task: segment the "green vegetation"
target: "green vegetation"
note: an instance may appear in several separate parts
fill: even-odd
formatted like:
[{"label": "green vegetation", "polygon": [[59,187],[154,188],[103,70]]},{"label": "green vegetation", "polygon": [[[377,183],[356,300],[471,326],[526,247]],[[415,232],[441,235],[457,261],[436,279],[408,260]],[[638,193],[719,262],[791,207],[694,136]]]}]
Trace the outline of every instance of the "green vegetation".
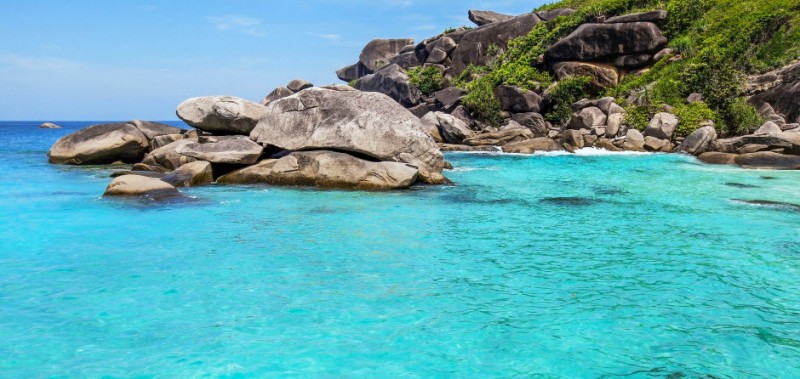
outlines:
[{"label": "green vegetation", "polygon": [[421,67],[410,68],[407,73],[410,79],[411,84],[417,86],[425,95],[431,95],[436,92],[439,91],[445,87],[445,80],[442,71],[438,68],[434,66],[429,66],[425,68]]},{"label": "green vegetation", "polygon": [[[608,17],[641,11],[664,9],[670,14],[663,29],[675,54],[661,61],[641,76],[629,75],[615,88],[605,94],[623,100],[633,93],[645,94],[626,106],[629,112],[628,122],[638,128],[645,128],[650,116],[664,104],[672,105],[685,119],[679,128],[679,134],[685,134],[697,127],[699,118],[714,120],[723,134],[741,134],[757,128],[762,121],[755,110],[744,103],[742,96],[746,75],[760,73],[787,64],[800,57],[800,0],[563,0],[537,9],[541,10],[568,7],[577,9],[577,13],[539,24],[527,35],[513,41],[485,67],[471,67],[453,82],[469,92],[465,104],[478,118],[491,124],[499,123],[499,106],[493,94],[493,86],[511,84],[530,89],[549,86],[552,79],[537,59],[551,45],[573,31],[580,25],[598,16]],[[586,87],[581,94],[575,81],[568,86],[558,86],[549,92],[558,91],[554,107],[547,115],[550,120],[570,117],[561,103],[571,96],[578,98],[592,95]],[[685,105],[686,96],[694,92],[701,93],[707,101],[700,105]]]},{"label": "green vegetation", "polygon": [[584,76],[565,79],[561,81],[550,91],[550,98],[553,103],[551,112],[547,113],[545,117],[548,121],[566,123],[568,122],[572,114],[571,106],[585,95],[589,89],[591,78]]},{"label": "green vegetation", "polygon": [[676,132],[676,136],[687,136],[699,128],[702,123],[708,120],[719,122],[716,119],[716,113],[708,107],[707,103],[701,102],[697,102],[690,104],[684,104],[674,108],[674,114],[679,118],[679,123]]}]

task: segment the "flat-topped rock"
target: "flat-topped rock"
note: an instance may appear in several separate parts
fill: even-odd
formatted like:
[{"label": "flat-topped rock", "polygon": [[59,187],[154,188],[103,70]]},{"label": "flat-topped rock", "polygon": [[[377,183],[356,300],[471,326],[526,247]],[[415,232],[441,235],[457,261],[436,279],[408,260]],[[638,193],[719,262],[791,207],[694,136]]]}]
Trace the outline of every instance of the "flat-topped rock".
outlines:
[{"label": "flat-topped rock", "polygon": [[256,125],[266,109],[262,105],[239,98],[230,96],[211,96],[209,97],[198,97],[189,99],[180,104],[177,109],[177,116],[186,123],[198,129],[215,134],[230,135],[248,135]]},{"label": "flat-topped rock", "polygon": [[175,187],[192,187],[206,185],[210,184],[214,181],[212,167],[211,163],[203,161],[197,161],[195,162],[188,163],[169,173],[161,177],[161,180]]},{"label": "flat-topped rock", "polygon": [[218,137],[200,137],[198,141],[184,144],[176,147],[175,152],[182,155],[196,159],[213,163],[227,164],[248,165],[256,163],[262,155],[264,148],[245,136],[220,136]]},{"label": "flat-topped rock", "polygon": [[502,14],[495,12],[491,11],[469,10],[468,15],[469,20],[476,24],[477,26],[481,26],[497,22],[505,21],[510,19],[514,17],[514,16]]},{"label": "flat-topped rock", "polygon": [[141,131],[151,143],[156,138],[161,136],[187,133],[187,130],[161,123],[148,121],[136,120],[128,122]]},{"label": "flat-topped rock", "polygon": [[654,10],[656,11],[643,12],[624,15],[609,18],[604,22],[609,24],[620,23],[645,22],[662,23],[666,21],[668,16],[667,12],[664,10]]},{"label": "flat-topped rock", "polygon": [[755,152],[757,153],[744,154],[735,158],[735,163],[745,168],[756,169],[791,170],[800,170],[800,156],[787,155],[770,152]]},{"label": "flat-topped rock", "polygon": [[389,162],[373,162],[357,158],[348,154],[330,151],[307,151],[305,152],[295,152],[278,159],[268,159],[257,164],[220,177],[217,183],[224,184],[265,184],[289,186],[309,186],[330,189],[385,190],[408,188],[417,180],[418,169],[405,163]]},{"label": "flat-topped rock", "polygon": [[179,191],[173,186],[161,180],[153,178],[137,175],[124,175],[114,179],[108,186],[105,191],[104,196],[123,197],[146,196],[155,199],[161,199],[181,196]]},{"label": "flat-topped rock", "polygon": [[647,22],[636,22],[634,23],[608,24],[583,24],[572,33],[549,48],[545,55],[547,61],[551,62],[574,61],[596,61],[619,55],[627,55],[657,52],[667,45],[667,39],[655,23]]},{"label": "flat-topped rock", "polygon": [[442,175],[444,160],[442,153],[419,119],[388,96],[378,93],[355,91],[342,92],[317,88],[311,88],[272,103],[267,108],[265,115],[251,134],[250,138],[263,146],[270,145],[289,151],[320,149],[350,152],[371,157],[377,160],[409,163],[419,167],[421,181],[432,184],[440,184],[448,182]]}]

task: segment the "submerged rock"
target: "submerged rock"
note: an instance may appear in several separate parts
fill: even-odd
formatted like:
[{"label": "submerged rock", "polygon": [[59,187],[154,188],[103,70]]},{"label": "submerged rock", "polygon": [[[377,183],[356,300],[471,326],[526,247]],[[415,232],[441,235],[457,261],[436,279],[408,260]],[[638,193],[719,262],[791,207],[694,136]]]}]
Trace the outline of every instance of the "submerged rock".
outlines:
[{"label": "submerged rock", "polygon": [[311,88],[272,103],[268,107],[265,115],[251,134],[251,139],[264,146],[271,145],[288,151],[323,149],[350,152],[371,157],[378,160],[409,163],[418,167],[421,179],[430,184],[441,184],[449,182],[441,175],[444,165],[444,159],[440,150],[419,119],[387,96],[382,94],[356,91],[340,92],[317,88]]},{"label": "submerged rock", "polygon": [[373,162],[360,159],[348,154],[329,151],[308,151],[306,152],[295,152],[281,158],[265,160],[257,164],[220,177],[217,183],[226,184],[265,184],[295,186],[310,186],[320,188],[330,188],[368,190],[386,190],[407,188],[416,182],[418,169],[405,163],[389,162]]},{"label": "submerged rock", "polygon": [[56,164],[78,165],[109,164],[117,162],[134,163],[140,161],[149,147],[149,143],[146,136],[136,127],[128,123],[113,123],[107,124],[94,125],[60,138],[48,151],[49,162]]}]

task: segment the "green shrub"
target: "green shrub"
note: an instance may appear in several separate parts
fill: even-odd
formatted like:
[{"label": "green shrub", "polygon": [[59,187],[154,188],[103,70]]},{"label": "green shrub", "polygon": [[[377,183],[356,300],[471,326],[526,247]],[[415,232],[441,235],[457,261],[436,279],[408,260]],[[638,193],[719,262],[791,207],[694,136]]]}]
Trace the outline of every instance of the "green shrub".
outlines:
[{"label": "green shrub", "polygon": [[479,120],[494,126],[498,126],[502,122],[501,111],[501,105],[499,99],[495,96],[494,91],[495,86],[491,78],[485,76],[471,82],[467,86],[468,93],[461,102],[474,117]]},{"label": "green shrub", "polygon": [[722,116],[727,122],[729,126],[728,132],[738,134],[748,134],[753,132],[763,124],[764,120],[759,114],[756,109],[746,103],[744,99],[739,98],[732,101],[729,106],[725,109],[725,113]]},{"label": "green shrub", "polygon": [[644,131],[657,111],[657,107],[650,105],[643,105],[641,106],[629,106],[625,108],[627,112],[624,120],[625,124],[640,131]]},{"label": "green shrub", "polygon": [[549,97],[552,103],[550,112],[545,115],[546,119],[553,122],[560,122],[564,124],[570,120],[572,114],[571,105],[586,96],[590,88],[591,78],[584,76],[568,78],[559,82],[549,93]]},{"label": "green shrub", "polygon": [[676,136],[687,136],[699,128],[700,125],[705,121],[710,120],[718,123],[718,117],[716,113],[708,107],[706,103],[702,102],[696,102],[691,104],[684,104],[674,108],[674,114],[679,118],[679,123],[676,132]]},{"label": "green shrub", "polygon": [[442,90],[445,86],[445,79],[441,70],[434,66],[429,66],[424,68],[420,67],[409,69],[407,73],[410,79],[410,83],[417,87],[426,95],[431,95],[436,92]]}]

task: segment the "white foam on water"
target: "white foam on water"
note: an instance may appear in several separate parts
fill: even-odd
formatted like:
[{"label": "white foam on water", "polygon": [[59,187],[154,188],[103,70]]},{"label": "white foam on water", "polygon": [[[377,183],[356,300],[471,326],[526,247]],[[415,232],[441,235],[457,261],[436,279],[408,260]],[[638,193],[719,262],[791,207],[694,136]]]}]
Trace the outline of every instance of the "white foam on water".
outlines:
[{"label": "white foam on water", "polygon": [[469,152],[446,152],[449,154],[468,154],[481,155],[504,156],[585,156],[651,156],[659,153],[625,151],[615,152],[597,148],[584,148],[576,151],[574,154],[564,150],[547,152],[535,152],[532,154],[508,153],[500,151],[501,150],[490,152],[483,151]]},{"label": "white foam on water", "polygon": [[500,170],[496,167],[482,167],[484,168],[478,167],[457,167],[448,171],[453,172],[462,172],[483,171],[497,171]]}]

